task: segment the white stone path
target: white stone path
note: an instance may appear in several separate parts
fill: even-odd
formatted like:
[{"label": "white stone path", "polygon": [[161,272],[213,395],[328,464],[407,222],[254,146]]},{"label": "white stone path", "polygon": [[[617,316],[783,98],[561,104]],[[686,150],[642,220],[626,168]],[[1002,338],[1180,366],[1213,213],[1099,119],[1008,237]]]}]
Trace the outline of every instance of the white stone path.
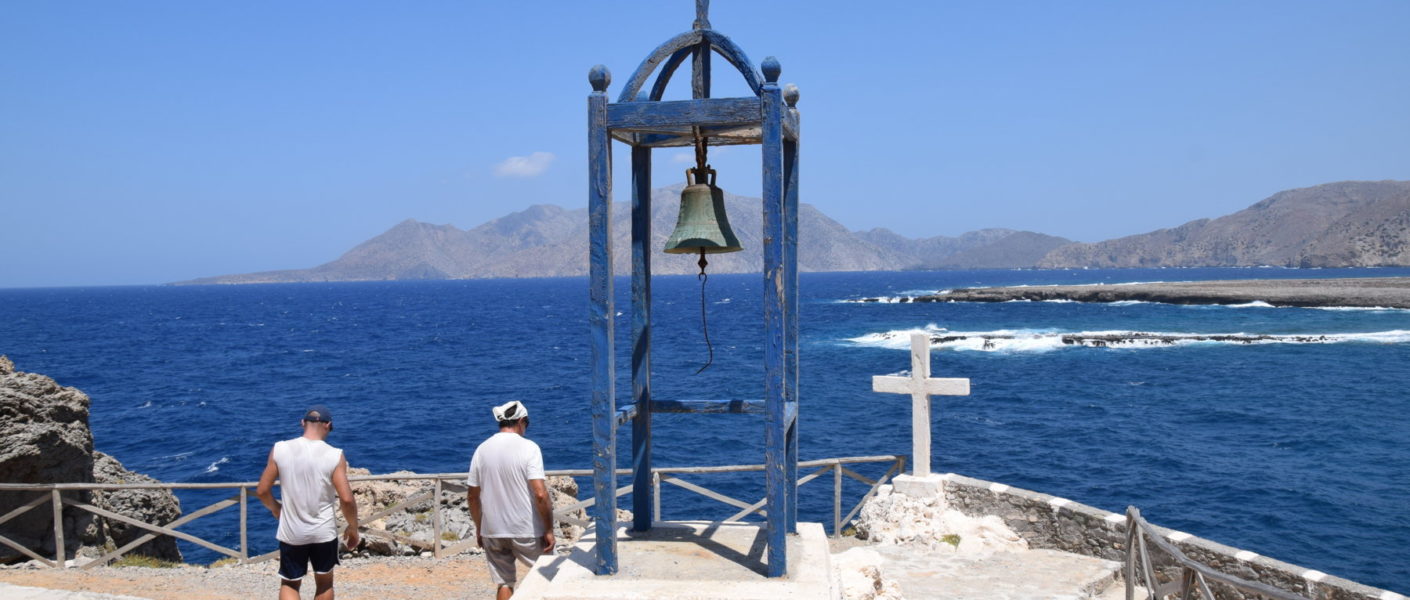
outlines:
[{"label": "white stone path", "polygon": [[91,592],[80,592],[11,585],[4,583],[0,583],[0,598],[7,600],[146,600],[140,597],[103,594]]}]

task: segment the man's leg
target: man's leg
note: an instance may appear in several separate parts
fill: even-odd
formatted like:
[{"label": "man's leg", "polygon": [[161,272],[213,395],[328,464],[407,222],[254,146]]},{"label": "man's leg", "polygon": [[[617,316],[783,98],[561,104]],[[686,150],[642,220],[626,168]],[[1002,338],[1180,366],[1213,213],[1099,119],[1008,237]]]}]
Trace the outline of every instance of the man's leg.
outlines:
[{"label": "man's leg", "polygon": [[334,576],[332,572],[321,574],[315,573],[314,577],[315,585],[315,600],[334,600],[334,593],[333,584]]},{"label": "man's leg", "polygon": [[302,579],[306,573],[308,560],[307,547],[291,545],[280,541],[280,566],[278,571],[281,581],[279,600],[300,600],[299,593]]},{"label": "man's leg", "polygon": [[279,600],[300,600],[299,590],[300,590],[301,581],[281,580],[279,596]]},{"label": "man's leg", "polygon": [[333,573],[334,568],[339,562],[337,554],[338,546],[338,541],[336,538],[328,542],[310,545],[310,561],[314,569],[315,592],[315,600],[333,600],[334,596],[333,587],[334,578]]},{"label": "man's leg", "polygon": [[496,600],[509,600],[513,594],[513,589],[507,585],[499,585],[496,596]]}]

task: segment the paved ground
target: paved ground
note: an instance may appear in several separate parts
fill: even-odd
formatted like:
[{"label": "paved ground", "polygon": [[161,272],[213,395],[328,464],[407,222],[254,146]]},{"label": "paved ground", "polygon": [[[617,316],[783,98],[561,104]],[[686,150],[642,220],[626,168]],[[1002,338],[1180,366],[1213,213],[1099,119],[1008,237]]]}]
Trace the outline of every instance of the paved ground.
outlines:
[{"label": "paved ground", "polygon": [[[947,599],[1024,600],[1123,599],[1117,563],[1049,550],[1035,550],[978,557],[942,551],[918,551],[909,547],[867,545],[885,558],[884,577],[895,580],[907,600]],[[272,562],[244,567],[154,569],[129,567],[86,570],[0,569],[0,598],[7,600],[236,600],[273,595],[277,585]],[[444,559],[410,558],[352,559],[339,566],[338,598],[345,600],[420,598],[456,600],[489,596],[491,590],[482,556],[464,556]],[[719,548],[707,554],[734,556],[739,562],[713,573],[697,573],[683,567],[674,575],[683,579],[725,579],[754,576],[763,568],[760,552],[753,543]],[[846,537],[833,543],[833,553],[863,543]],[[656,560],[680,559],[662,551]],[[622,566],[629,569],[640,561],[623,560]],[[312,584],[304,588],[304,598],[312,597]]]},{"label": "paved ground", "polygon": [[1120,563],[1051,550],[1034,550],[996,553],[989,556],[962,555],[944,551],[919,552],[904,546],[872,546],[886,561],[882,566],[884,577],[897,581],[904,597],[909,600],[932,599],[961,600],[1079,600],[1097,597],[1110,587],[1117,587]]},{"label": "paved ground", "polygon": [[9,600],[144,600],[133,596],[121,596],[89,592],[75,592],[23,586],[18,586],[0,583],[0,597]]}]

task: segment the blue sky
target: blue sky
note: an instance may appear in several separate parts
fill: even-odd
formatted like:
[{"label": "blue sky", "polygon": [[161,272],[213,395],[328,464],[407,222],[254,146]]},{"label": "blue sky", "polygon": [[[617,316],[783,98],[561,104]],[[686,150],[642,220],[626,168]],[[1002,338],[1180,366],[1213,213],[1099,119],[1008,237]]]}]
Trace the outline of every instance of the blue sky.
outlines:
[{"label": "blue sky", "polygon": [[[587,2],[9,2],[0,22],[0,287],[158,283],[218,274],[315,266],[408,218],[468,228],[539,202],[575,208],[586,205],[585,111],[588,69],[599,62],[612,69],[612,95],[654,46],[691,26],[692,0]],[[886,227],[913,238],[1008,226],[1093,242],[1227,214],[1284,189],[1352,179],[1410,179],[1410,2],[1199,2],[781,2],[713,0],[711,22],[758,62],[773,54],[803,94],[802,196],[851,229]],[[723,187],[734,194],[759,195],[758,148],[737,146],[711,155]],[[681,151],[657,151],[656,185],[682,179]],[[717,66],[715,96],[744,95],[739,77]],[[617,200],[626,201],[628,153],[617,145]],[[673,96],[689,94],[682,70]]]}]

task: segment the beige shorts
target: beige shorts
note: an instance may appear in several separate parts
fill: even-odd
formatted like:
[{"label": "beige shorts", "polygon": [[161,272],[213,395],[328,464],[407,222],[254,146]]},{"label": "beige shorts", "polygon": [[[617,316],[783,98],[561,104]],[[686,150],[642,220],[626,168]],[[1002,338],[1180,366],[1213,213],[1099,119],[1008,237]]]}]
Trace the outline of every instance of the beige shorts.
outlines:
[{"label": "beige shorts", "polygon": [[502,538],[487,538],[482,538],[486,557],[492,579],[495,584],[513,587],[518,579],[515,564],[515,558],[530,566],[542,555],[541,539],[534,537]]}]

